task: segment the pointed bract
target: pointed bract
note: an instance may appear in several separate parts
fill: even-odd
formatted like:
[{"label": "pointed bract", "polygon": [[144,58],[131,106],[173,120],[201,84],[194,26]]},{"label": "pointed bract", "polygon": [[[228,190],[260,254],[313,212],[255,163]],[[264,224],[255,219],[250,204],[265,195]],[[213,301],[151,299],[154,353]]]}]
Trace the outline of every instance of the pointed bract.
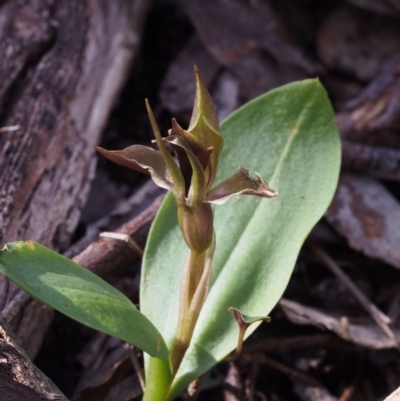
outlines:
[{"label": "pointed bract", "polygon": [[194,70],[196,81],[196,91],[195,102],[189,127],[187,131],[191,134],[206,148],[212,148],[212,152],[209,165],[206,171],[206,175],[207,189],[211,186],[215,178],[219,157],[223,147],[223,138],[221,135],[217,118],[211,97],[203,81],[199,71],[196,66]]}]

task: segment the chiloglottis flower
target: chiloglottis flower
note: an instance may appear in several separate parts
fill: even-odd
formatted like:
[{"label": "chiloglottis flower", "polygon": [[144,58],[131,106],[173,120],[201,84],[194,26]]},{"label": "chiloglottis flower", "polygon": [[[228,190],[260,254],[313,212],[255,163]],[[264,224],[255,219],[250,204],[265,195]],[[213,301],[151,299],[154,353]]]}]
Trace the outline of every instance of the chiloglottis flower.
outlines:
[{"label": "chiloglottis flower", "polygon": [[[198,70],[195,66],[196,91],[195,102],[189,128],[185,131],[174,118],[167,137],[162,137],[147,99],[146,106],[159,151],[143,145],[134,145],[119,151],[109,151],[96,146],[97,151],[107,158],[121,165],[149,174],[157,185],[172,192],[175,198],[178,208],[178,221],[188,247],[192,250],[198,252],[204,252],[211,245],[213,234],[213,214],[211,203],[222,204],[234,195],[245,194],[269,198],[277,196],[277,191],[270,188],[260,175],[256,173],[256,177],[251,177],[245,168],[241,167],[234,174],[217,185],[213,186],[218,165],[218,161],[223,147],[223,140],[210,94],[208,92]],[[167,149],[166,144],[170,145],[176,155],[176,160]]]}]

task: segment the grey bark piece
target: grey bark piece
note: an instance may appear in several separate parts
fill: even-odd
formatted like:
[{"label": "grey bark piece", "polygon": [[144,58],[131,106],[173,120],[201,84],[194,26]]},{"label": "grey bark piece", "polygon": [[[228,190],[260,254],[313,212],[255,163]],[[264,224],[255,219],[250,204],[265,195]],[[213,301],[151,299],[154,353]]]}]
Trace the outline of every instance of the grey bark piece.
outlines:
[{"label": "grey bark piece", "polygon": [[[3,56],[0,62],[0,127],[19,125],[20,129],[0,132],[0,246],[9,241],[31,239],[57,250],[65,250],[78,222],[81,210],[84,206],[95,170],[96,160],[92,144],[98,141],[110,111],[126,77],[137,48],[142,25],[149,5],[146,0],[89,0],[85,2],[78,0],[36,0],[14,1],[8,0],[0,8],[0,51]],[[11,323],[28,355],[35,355],[51,318],[51,312],[35,303],[28,313],[17,314]],[[1,301],[0,310],[4,309],[21,291],[1,277],[0,282]]]},{"label": "grey bark piece", "polygon": [[397,342],[388,337],[386,333],[378,326],[369,320],[362,322],[353,322],[346,316],[337,316],[315,308],[303,305],[297,302],[282,298],[279,304],[286,316],[292,323],[302,325],[312,325],[324,330],[328,330],[333,332],[341,338],[363,347],[376,350],[379,349],[396,348],[400,338],[400,329],[397,327],[392,328],[396,338]]},{"label": "grey bark piece", "polygon": [[14,400],[30,400],[34,401],[53,400],[68,401],[67,399],[53,383],[40,371],[33,365],[24,351],[19,345],[7,322],[0,314],[0,366],[1,370],[0,379],[0,392],[2,399]]},{"label": "grey bark piece", "polygon": [[398,245],[400,240],[400,205],[396,198],[380,183],[375,179],[365,176],[345,173],[341,176],[336,194],[333,201],[326,214],[327,219],[337,232],[346,238],[351,248],[361,252],[370,257],[379,259],[400,269],[400,250]]},{"label": "grey bark piece", "polygon": [[332,396],[328,391],[328,390],[321,386],[319,387],[313,387],[300,382],[294,382],[294,390],[301,400],[306,401],[340,401],[337,397]]},{"label": "grey bark piece", "polygon": [[[98,139],[117,94],[124,80],[137,44],[137,38],[133,29],[128,2],[122,0],[114,2],[108,0],[83,2],[69,1],[47,2],[32,0],[19,7],[13,2],[2,9],[12,28],[5,32],[6,40],[0,40],[2,54],[11,53],[18,60],[0,63],[0,76],[13,78],[0,83],[1,126],[19,125],[21,130],[2,133],[0,139],[1,202],[0,213],[0,240],[2,244],[15,239],[32,239],[57,249],[65,248],[76,225],[86,198],[95,165],[92,146]],[[36,31],[36,25],[43,25],[42,34],[35,42],[26,45],[27,55],[21,53],[31,34],[28,28]],[[20,42],[14,46],[6,44],[10,42]],[[32,55],[34,44],[38,49]],[[29,15],[29,20],[23,19],[25,14]]]},{"label": "grey bark piece", "polygon": [[[353,75],[359,79],[367,82],[376,78],[392,66],[398,65],[398,53],[400,49],[400,45],[397,39],[400,33],[399,20],[382,17],[373,13],[365,12],[357,8],[343,4],[328,16],[321,25],[317,39],[317,51],[322,62],[329,68]],[[399,16],[399,12],[392,12],[392,16]],[[373,3],[383,5],[385,1]]]}]

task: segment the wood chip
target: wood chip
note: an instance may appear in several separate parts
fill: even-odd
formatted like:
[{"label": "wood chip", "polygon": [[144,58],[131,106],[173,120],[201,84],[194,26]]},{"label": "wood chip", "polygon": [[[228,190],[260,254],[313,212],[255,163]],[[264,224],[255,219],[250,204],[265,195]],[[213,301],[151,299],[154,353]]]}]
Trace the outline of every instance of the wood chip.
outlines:
[{"label": "wood chip", "polygon": [[400,387],[399,387],[387,397],[386,397],[384,401],[400,401]]},{"label": "wood chip", "polygon": [[344,285],[353,295],[361,305],[370,315],[388,336],[391,340],[399,346],[395,335],[389,326],[391,322],[390,318],[381,311],[376,305],[372,303],[350,278],[331,257],[318,246],[316,244],[311,248],[316,255],[323,263]]},{"label": "wood chip", "polygon": [[312,307],[305,306],[297,302],[285,299],[281,299],[280,304],[285,314],[292,323],[303,325],[310,325],[315,326],[321,329],[326,329],[335,333],[343,339],[364,347],[372,349],[383,349],[396,347],[400,339],[400,327],[391,328],[396,336],[397,342],[390,339],[376,324],[369,322],[364,323],[354,322],[350,319],[344,316],[335,316]]},{"label": "wood chip", "polygon": [[363,176],[344,173],[340,179],[338,188],[333,201],[326,214],[327,219],[339,234],[346,238],[351,248],[361,252],[370,257],[379,259],[400,269],[400,205],[396,198],[380,183],[375,179]]},{"label": "wood chip", "polygon": [[[329,15],[322,25],[317,37],[318,53],[322,61],[330,68],[347,74],[351,74],[361,80],[368,81],[383,73],[387,67],[395,62],[400,51],[400,43],[398,39],[400,32],[400,26],[398,21],[382,17],[375,14],[363,12],[356,8],[346,5],[342,5]],[[381,0],[377,3],[384,2]]]}]

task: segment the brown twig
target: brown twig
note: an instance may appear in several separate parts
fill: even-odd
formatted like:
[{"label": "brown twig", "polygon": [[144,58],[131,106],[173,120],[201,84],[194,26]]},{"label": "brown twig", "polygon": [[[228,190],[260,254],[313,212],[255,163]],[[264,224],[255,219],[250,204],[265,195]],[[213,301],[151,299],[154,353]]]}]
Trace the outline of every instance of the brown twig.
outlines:
[{"label": "brown twig", "polygon": [[[73,258],[73,261],[90,270],[98,275],[103,277],[136,259],[140,256],[136,253],[123,241],[108,238],[104,238],[97,241],[88,246],[83,252]],[[151,223],[165,195],[160,195],[154,200],[150,206],[136,217],[116,230],[116,233],[124,234],[132,238],[138,245],[143,244]]]},{"label": "brown twig", "polygon": [[240,373],[238,368],[236,364],[230,361],[228,371],[223,383],[224,401],[238,401],[242,400],[243,385],[240,377]]},{"label": "brown twig", "polygon": [[364,370],[365,360],[365,353],[360,359],[355,373],[352,379],[350,384],[346,386],[344,390],[342,392],[339,398],[339,401],[350,401],[354,394],[354,393],[358,386],[362,376]]},{"label": "brown twig", "polygon": [[245,391],[246,399],[249,401],[254,401],[255,383],[258,375],[259,369],[259,360],[257,356],[255,359],[254,357],[251,366],[250,373],[245,383]]},{"label": "brown twig", "polygon": [[117,207],[107,214],[96,221],[87,225],[85,235],[79,240],[72,245],[63,253],[65,257],[72,258],[82,252],[91,244],[98,239],[98,237],[101,231],[115,231],[122,225],[122,220],[125,221],[131,220],[141,214],[154,200],[158,196],[164,192],[152,182],[150,179],[142,185],[128,198],[119,203]]},{"label": "brown twig", "polygon": [[339,401],[337,397],[333,396],[325,387],[321,386],[311,386],[304,383],[300,381],[295,381],[294,383],[293,390],[301,400],[306,401]]},{"label": "brown twig", "polygon": [[190,383],[183,397],[182,396],[182,400],[187,401],[196,401],[200,393],[200,392],[202,377],[199,377]]},{"label": "brown twig", "polygon": [[284,350],[287,351],[308,348],[317,348],[342,347],[345,342],[336,336],[329,334],[318,334],[314,335],[300,335],[291,337],[275,338],[269,338],[267,341],[263,339],[245,344],[242,354],[244,358],[253,357],[253,355],[265,352],[280,351]]},{"label": "brown twig", "polygon": [[0,133],[4,132],[8,132],[15,131],[20,129],[20,126],[18,125],[14,125],[16,126],[8,126],[0,127]]},{"label": "brown twig", "polygon": [[375,401],[375,395],[374,395],[372,387],[369,381],[365,380],[362,384],[363,392],[367,401]]},{"label": "brown twig", "polygon": [[[20,396],[14,399],[39,400],[57,400],[68,401],[58,388],[40,371],[32,363],[22,348],[18,343],[15,335],[4,318],[0,313],[0,354],[2,359],[1,363],[2,369],[0,388],[0,399],[3,400],[7,399],[11,401],[11,396]],[[8,392],[7,387],[11,393]]]},{"label": "brown twig", "polygon": [[21,291],[17,293],[17,294],[11,301],[6,304],[4,308],[1,312],[5,319],[10,322],[20,311],[23,307],[23,306],[27,304],[31,298],[28,294],[22,291]]},{"label": "brown twig", "polygon": [[399,387],[386,398],[385,399],[384,401],[397,401],[400,397],[400,387]]},{"label": "brown twig", "polygon": [[366,297],[351,279],[330,256],[317,245],[313,244],[311,247],[314,253],[320,260],[345,286],[353,295],[364,309],[368,312],[375,321],[395,344],[399,347],[399,344],[395,335],[389,326],[391,322],[390,318],[380,310]]},{"label": "brown twig", "polygon": [[320,383],[312,377],[306,374],[284,364],[264,355],[259,355],[259,362],[269,366],[276,370],[281,372],[297,380],[301,381],[307,385],[314,387],[321,387]]},{"label": "brown twig", "polygon": [[262,401],[267,401],[267,397],[262,392],[258,391],[254,394],[257,395],[261,400]]},{"label": "brown twig", "polygon": [[132,344],[126,344],[125,347],[127,348],[131,362],[133,366],[139,380],[140,385],[143,392],[144,393],[146,389],[144,373],[142,368],[138,360],[135,349]]},{"label": "brown twig", "polygon": [[138,245],[129,235],[121,233],[113,232],[103,232],[98,236],[101,238],[110,238],[120,240],[126,242],[129,247],[136,253],[141,257],[143,256],[143,249],[141,249]]}]

